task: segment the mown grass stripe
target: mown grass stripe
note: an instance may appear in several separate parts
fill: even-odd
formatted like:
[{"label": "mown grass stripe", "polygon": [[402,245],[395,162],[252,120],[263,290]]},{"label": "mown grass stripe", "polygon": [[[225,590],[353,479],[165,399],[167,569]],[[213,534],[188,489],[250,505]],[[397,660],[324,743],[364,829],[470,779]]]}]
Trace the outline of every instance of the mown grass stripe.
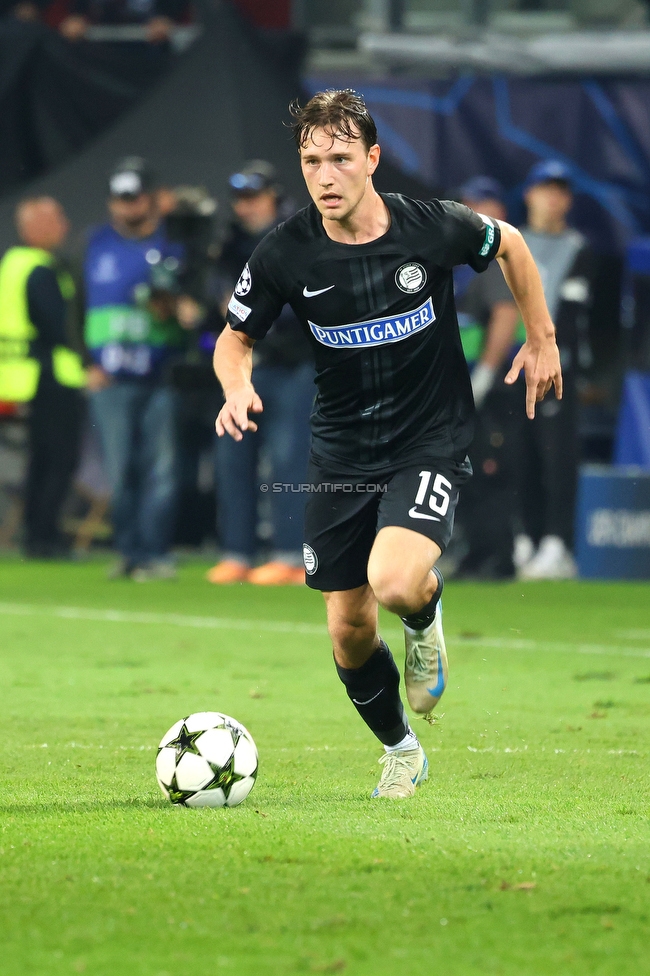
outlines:
[{"label": "mown grass stripe", "polygon": [[121,623],[132,623],[179,626],[195,628],[253,631],[264,631],[282,633],[302,633],[322,636],[327,634],[326,625],[300,623],[296,622],[247,619],[221,618],[217,617],[125,611],[114,609],[104,609],[28,604],[18,604],[0,603],[0,614],[28,616],[53,616],[61,619]]},{"label": "mown grass stripe", "polygon": [[[49,616],[61,619],[134,624],[179,626],[192,628],[328,636],[325,624],[314,624],[286,621],[226,618],[206,616],[125,611],[117,609],[105,609],[18,603],[0,603],[0,615],[35,616]],[[524,639],[493,638],[480,636],[464,637],[447,637],[449,643],[462,646],[474,646],[500,650],[598,655],[626,656],[640,658],[650,658],[650,648],[631,648],[627,646],[586,644],[570,642],[539,641]],[[401,638],[402,630],[382,628],[382,634],[391,639]]]}]

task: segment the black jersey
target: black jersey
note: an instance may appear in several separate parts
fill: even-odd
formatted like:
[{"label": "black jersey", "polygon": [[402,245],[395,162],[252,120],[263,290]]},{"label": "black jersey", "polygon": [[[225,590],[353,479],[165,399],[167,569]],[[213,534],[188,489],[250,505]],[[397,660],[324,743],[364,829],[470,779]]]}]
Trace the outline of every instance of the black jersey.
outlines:
[{"label": "black jersey", "polygon": [[313,204],[271,231],[256,249],[241,275],[229,305],[228,323],[253,339],[262,339],[286,302],[290,304],[313,344],[317,391],[312,417],[312,458],[332,471],[369,473],[401,468],[423,456],[462,457],[472,439],[474,410],[469,374],[461,346],[453,294],[452,267],[463,262],[482,272],[500,248],[499,225],[458,203],[443,201],[419,202],[394,194],[381,194],[392,219],[387,233],[367,244],[351,245],[335,242],[327,236],[319,212]]}]

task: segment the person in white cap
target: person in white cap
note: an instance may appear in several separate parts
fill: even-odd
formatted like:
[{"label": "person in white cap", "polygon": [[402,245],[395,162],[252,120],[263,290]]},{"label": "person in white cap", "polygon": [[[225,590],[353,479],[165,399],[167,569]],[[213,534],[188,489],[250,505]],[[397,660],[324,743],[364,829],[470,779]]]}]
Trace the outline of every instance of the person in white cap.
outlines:
[{"label": "person in white cap", "polygon": [[176,280],[184,254],[182,245],[169,240],[163,227],[157,201],[155,176],[144,159],[129,156],[116,167],[109,180],[109,223],[93,231],[87,247],[84,272],[87,308],[84,334],[92,362],[88,380],[91,418],[99,433],[105,470],[111,488],[114,535],[119,559],[109,572],[111,578],[128,577],[140,582],[175,577],[175,567],[170,555],[178,492],[177,395],[170,382],[171,363],[183,350],[186,336],[176,317]]}]

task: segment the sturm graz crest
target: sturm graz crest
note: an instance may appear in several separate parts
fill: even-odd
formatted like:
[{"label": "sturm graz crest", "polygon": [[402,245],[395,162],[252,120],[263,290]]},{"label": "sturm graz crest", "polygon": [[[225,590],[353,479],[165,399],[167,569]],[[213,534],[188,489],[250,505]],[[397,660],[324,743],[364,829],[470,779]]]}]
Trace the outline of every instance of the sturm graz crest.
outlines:
[{"label": "sturm graz crest", "polygon": [[245,296],[250,290],[252,282],[251,275],[248,263],[247,262],[235,287],[235,294],[239,296]]},{"label": "sturm graz crest", "polygon": [[318,568],[318,558],[316,553],[312,547],[307,544],[303,544],[303,559],[305,570],[308,575],[314,575]]},{"label": "sturm graz crest", "polygon": [[401,266],[396,272],[395,279],[398,288],[405,293],[412,294],[420,291],[427,281],[427,276],[426,271],[421,264],[414,262],[410,262]]}]

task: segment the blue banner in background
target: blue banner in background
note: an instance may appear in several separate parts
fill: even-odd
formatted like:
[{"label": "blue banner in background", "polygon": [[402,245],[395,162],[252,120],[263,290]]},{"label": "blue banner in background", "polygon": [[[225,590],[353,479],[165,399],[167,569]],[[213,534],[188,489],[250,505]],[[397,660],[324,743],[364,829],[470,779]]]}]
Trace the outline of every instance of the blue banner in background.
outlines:
[{"label": "blue banner in background", "polygon": [[646,469],[650,474],[650,374],[631,371],[625,374],[614,453],[614,463],[621,466],[632,465]]},{"label": "blue banner in background", "polygon": [[576,522],[576,556],[580,578],[603,579],[650,579],[650,473],[631,468],[611,468],[603,466],[585,466],[580,470]]},{"label": "blue banner in background", "polygon": [[522,183],[530,167],[540,160],[561,159],[571,170],[576,196],[571,222],[586,234],[595,250],[601,253],[621,253],[632,236],[650,231],[650,80],[636,79],[614,80],[567,80],[464,76],[451,80],[370,80],[359,77],[326,75],[306,78],[308,94],[327,88],[353,88],[363,94],[377,123],[382,150],[404,171],[451,196],[465,180],[480,173],[496,177],[508,191],[509,217],[515,224],[523,221]]}]

